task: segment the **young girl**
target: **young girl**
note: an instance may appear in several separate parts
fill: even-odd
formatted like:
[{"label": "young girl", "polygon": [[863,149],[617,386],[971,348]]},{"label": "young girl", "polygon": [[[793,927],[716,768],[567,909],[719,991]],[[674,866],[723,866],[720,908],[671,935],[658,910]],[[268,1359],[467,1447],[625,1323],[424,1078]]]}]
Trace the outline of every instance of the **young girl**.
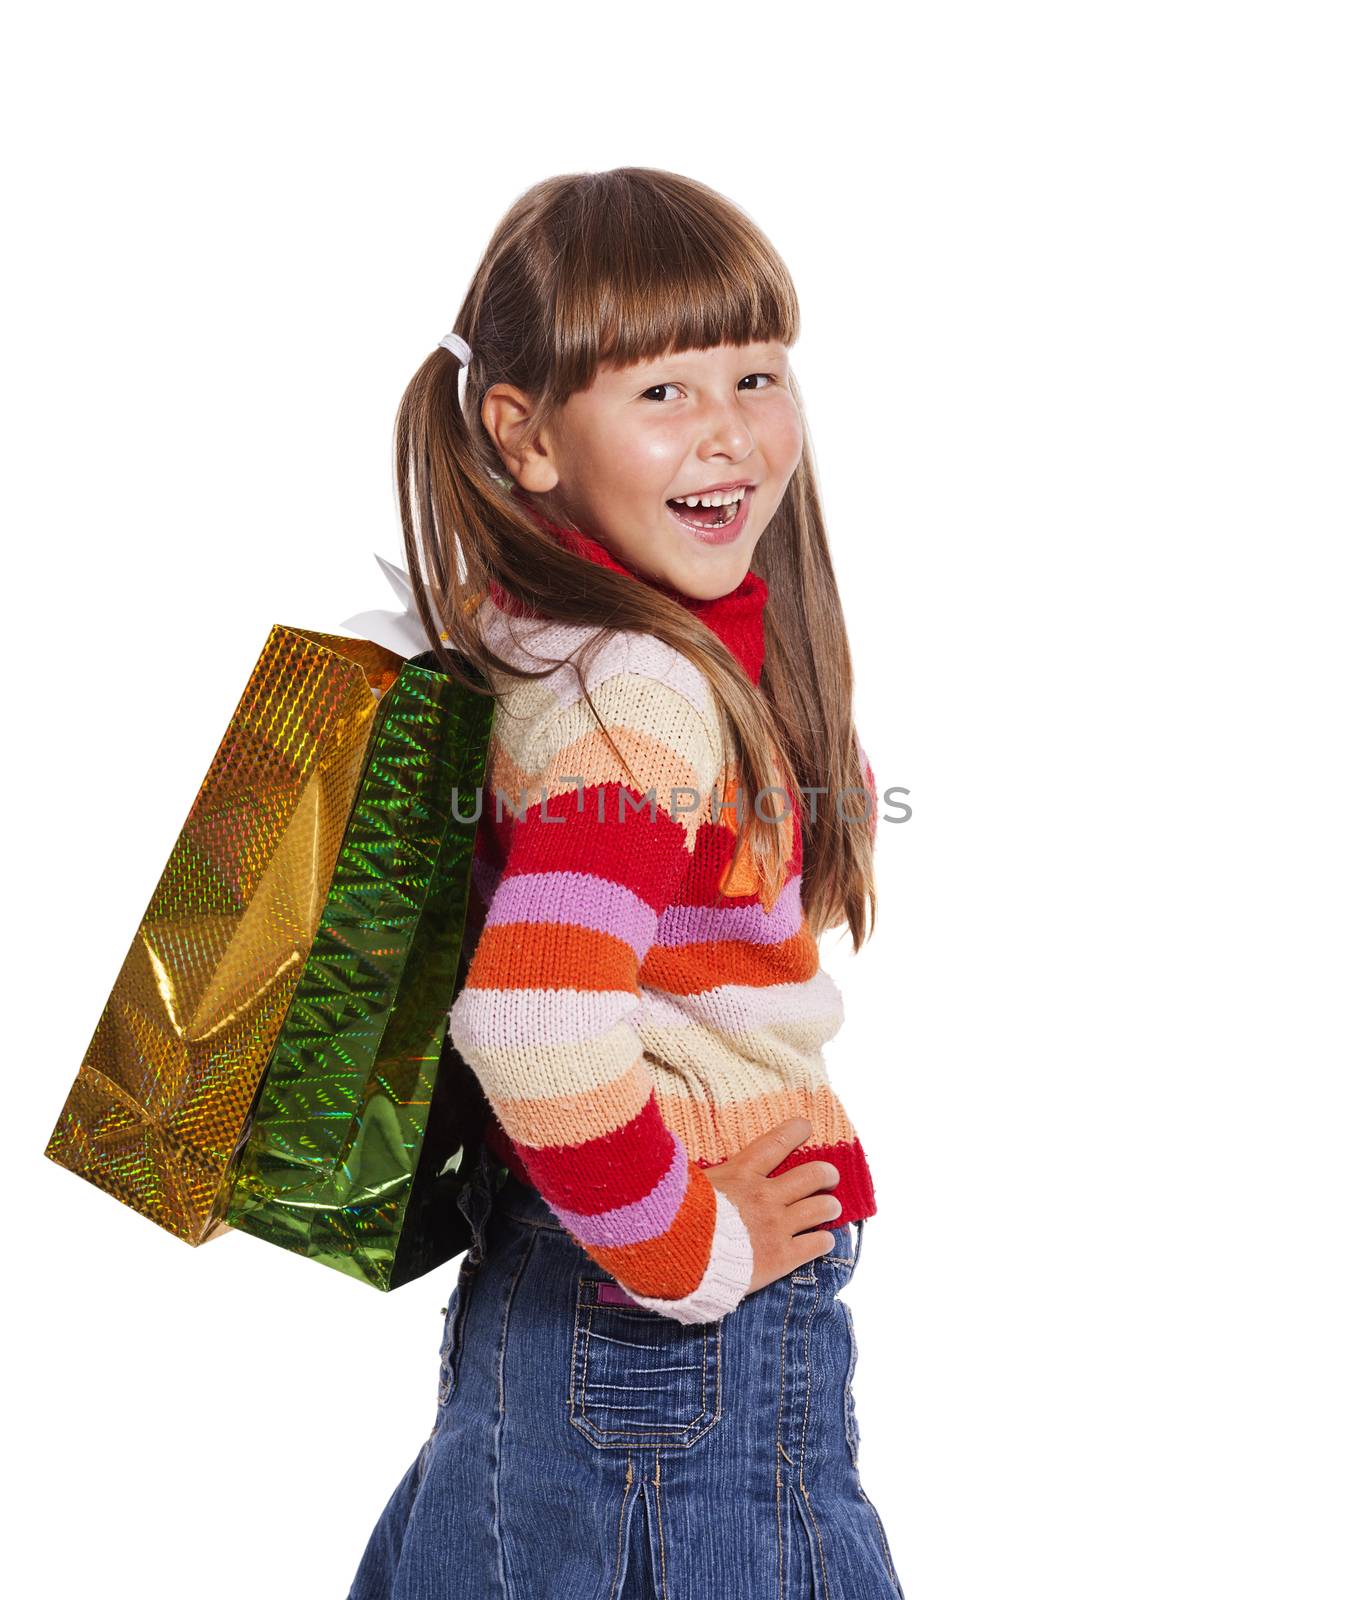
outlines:
[{"label": "young girl", "polygon": [[497,703],[475,852],[466,977],[448,1031],[487,1099],[487,1142],[460,1201],[473,1233],[446,1312],[435,1426],[371,1533],[349,1600],[811,1599],[902,1597],[881,1522],[857,1474],[853,1326],[841,1292],[856,1270],[875,1194],[863,1147],[825,1072],[823,1048],[842,1024],[841,995],[819,963],[817,935],[846,921],[858,949],[874,891],[875,783],[851,717],[852,667],[788,350],[798,336],[798,302],[784,263],[741,210],[697,182],[659,170],[629,168],[549,179],[520,197],[493,236],[450,334],[411,380],[397,419],[398,489],[410,571],[425,628],[483,669]]}]

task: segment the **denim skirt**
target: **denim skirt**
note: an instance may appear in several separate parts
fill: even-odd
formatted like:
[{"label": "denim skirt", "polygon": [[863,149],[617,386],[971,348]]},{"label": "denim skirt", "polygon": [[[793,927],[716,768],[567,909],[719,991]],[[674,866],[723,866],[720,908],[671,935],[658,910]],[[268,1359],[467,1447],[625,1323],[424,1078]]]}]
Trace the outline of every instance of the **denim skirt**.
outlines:
[{"label": "denim skirt", "polygon": [[510,1176],[496,1187],[490,1158],[483,1153],[458,1199],[474,1234],[446,1309],[433,1430],[389,1499],[367,1541],[347,1600],[797,1600],[904,1600],[880,1518],[860,1483],[852,1381],[856,1352],[850,1310],[840,1295],[861,1258],[862,1221],[835,1228],[833,1250],[754,1292],[717,1322],[686,1325],[631,1303],[561,1226],[538,1193]]}]

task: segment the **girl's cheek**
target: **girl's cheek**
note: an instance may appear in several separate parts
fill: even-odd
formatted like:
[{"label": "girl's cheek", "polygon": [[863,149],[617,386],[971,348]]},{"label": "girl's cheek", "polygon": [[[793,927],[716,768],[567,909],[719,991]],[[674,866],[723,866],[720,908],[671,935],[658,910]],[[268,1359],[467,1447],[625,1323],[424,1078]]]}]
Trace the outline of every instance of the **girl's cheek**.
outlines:
[{"label": "girl's cheek", "polygon": [[803,449],[804,433],[800,413],[793,397],[788,395],[775,406],[768,407],[757,433],[758,441],[766,456],[788,473],[798,462]]},{"label": "girl's cheek", "polygon": [[626,451],[634,476],[642,476],[648,480],[656,479],[666,485],[675,471],[687,457],[688,442],[671,423],[661,428],[651,428],[633,451]]}]

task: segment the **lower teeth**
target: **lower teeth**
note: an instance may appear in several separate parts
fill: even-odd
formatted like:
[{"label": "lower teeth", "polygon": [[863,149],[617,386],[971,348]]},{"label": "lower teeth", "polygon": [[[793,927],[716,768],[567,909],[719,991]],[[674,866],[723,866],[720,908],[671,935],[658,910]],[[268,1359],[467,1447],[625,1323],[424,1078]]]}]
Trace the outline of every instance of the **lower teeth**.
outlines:
[{"label": "lower teeth", "polygon": [[692,519],[687,508],[683,507],[674,508],[679,516],[687,519],[695,526],[710,528],[721,528],[731,521],[739,507],[726,506],[717,508],[715,517],[711,520]]}]

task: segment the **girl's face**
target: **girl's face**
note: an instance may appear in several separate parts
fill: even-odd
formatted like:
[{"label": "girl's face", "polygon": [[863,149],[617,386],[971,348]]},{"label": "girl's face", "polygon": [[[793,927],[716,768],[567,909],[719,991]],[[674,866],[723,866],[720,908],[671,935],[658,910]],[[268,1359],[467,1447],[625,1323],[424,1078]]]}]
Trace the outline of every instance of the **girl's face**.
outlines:
[{"label": "girl's face", "polygon": [[[689,350],[629,367],[601,367],[590,387],[571,396],[534,448],[508,461],[516,479],[556,521],[563,512],[633,571],[694,598],[713,599],[736,587],[748,571],[756,543],[770,521],[802,454],[803,432],[798,405],[790,391],[787,347],[774,343]],[[676,508],[673,501],[705,493],[733,500],[722,509]],[[512,406],[490,407],[497,384],[486,395],[486,421],[493,434],[492,411],[511,437]]]}]

